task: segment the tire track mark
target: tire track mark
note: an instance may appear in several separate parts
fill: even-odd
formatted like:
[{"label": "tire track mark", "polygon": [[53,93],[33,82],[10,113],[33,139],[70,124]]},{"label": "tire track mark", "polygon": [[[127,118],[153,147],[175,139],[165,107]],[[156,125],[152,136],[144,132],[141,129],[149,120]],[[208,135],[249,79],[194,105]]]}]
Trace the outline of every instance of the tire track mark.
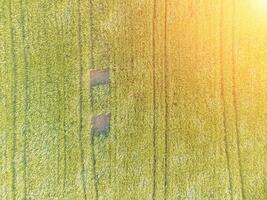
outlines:
[{"label": "tire track mark", "polygon": [[169,137],[168,139],[169,127],[169,91],[168,93],[169,85],[169,73],[168,62],[168,58],[167,47],[168,49],[167,42],[167,34],[168,16],[167,18],[168,12],[168,2],[169,1],[165,0],[164,15],[164,57],[165,65],[164,69],[165,79],[165,84],[164,88],[165,92],[165,131],[164,135],[165,149],[165,159],[164,178],[164,199],[167,199],[168,191],[168,147],[168,143]]},{"label": "tire track mark", "polygon": [[[93,30],[94,26],[93,19],[93,4],[92,0],[89,0],[90,10],[89,9],[90,23],[90,61],[91,59],[90,67],[91,69],[95,69],[95,64],[94,51],[95,43],[94,45]],[[92,133],[90,134],[91,142],[91,150],[92,154],[91,158],[92,164],[92,171],[94,183],[95,196],[96,200],[98,200],[99,195],[98,194],[98,180],[96,172],[96,163],[95,146],[95,142],[94,133]],[[90,100],[91,105],[91,109],[93,109],[93,103],[94,99],[92,94]],[[92,91],[92,88],[91,89]]]},{"label": "tire track mark", "polygon": [[16,166],[15,162],[16,152],[16,143],[17,135],[16,131],[17,127],[16,128],[17,122],[17,115],[16,117],[17,110],[16,106],[17,102],[17,60],[14,45],[15,45],[14,30],[12,23],[12,5],[11,0],[9,0],[9,21],[10,37],[11,57],[13,78],[12,93],[12,99],[13,97],[12,104],[12,113],[13,117],[12,126],[12,145],[11,152],[12,150],[11,157],[11,166],[12,176],[11,180],[12,194],[12,198],[15,200],[16,198]]},{"label": "tire track mark", "polygon": [[[57,140],[57,183],[59,186],[60,180],[60,132],[60,128],[56,126],[58,128],[56,140]],[[61,33],[58,26],[59,26],[59,24],[57,14],[59,8],[58,7],[56,3],[54,1],[53,7],[54,11],[53,13],[56,26],[55,27],[57,33],[56,42],[58,45],[58,37],[61,36]],[[60,88],[58,81],[56,84],[57,102],[60,106],[61,104],[61,98],[62,94],[61,96],[60,91],[61,93]],[[57,66],[59,57],[58,52],[56,52],[56,55],[55,66],[56,64]],[[58,119],[56,120],[60,121],[61,113],[60,107],[57,115]],[[62,37],[61,38],[62,40]]]},{"label": "tire track mark", "polygon": [[236,4],[235,0],[233,0],[232,3],[232,93],[233,97],[234,115],[235,126],[236,138],[237,138],[236,142],[237,150],[238,164],[238,168],[240,177],[241,189],[242,195],[242,199],[246,199],[245,196],[244,186],[243,173],[243,169],[241,160],[240,141],[240,132],[238,122],[239,119],[237,101],[237,93],[236,74],[236,37],[235,33],[236,17]]},{"label": "tire track mark", "polygon": [[94,54],[94,49],[95,45],[94,40],[93,29],[94,31],[93,14],[94,14],[93,11],[93,4],[92,0],[89,0],[90,10],[89,9],[90,14],[89,12],[90,22],[90,49],[91,65],[92,69],[96,68],[95,67]]},{"label": "tire track mark", "polygon": [[79,103],[79,136],[78,134],[79,140],[80,157],[81,171],[81,175],[83,191],[83,198],[86,200],[87,200],[87,196],[85,180],[85,175],[84,156],[84,152],[82,139],[83,131],[83,73],[82,54],[82,46],[81,19],[81,0],[78,0],[78,36],[79,56],[79,69],[80,67],[79,75],[79,98],[80,96]]},{"label": "tire track mark", "polygon": [[[63,161],[64,165],[63,172],[63,197],[65,197],[66,181],[66,176],[67,158],[67,153],[66,155],[67,147],[67,132],[66,115],[66,101],[65,103],[66,95],[66,85],[65,87],[66,79],[66,72],[65,68],[66,64],[64,49],[65,46],[62,42],[62,48],[61,46],[62,54],[62,65],[64,66],[63,69],[63,107]],[[64,36],[64,27],[62,17],[60,17],[61,25],[60,32],[61,30],[61,39],[63,42]]]},{"label": "tire track mark", "polygon": [[26,19],[25,8],[25,6],[27,10],[27,1],[25,1],[25,5],[23,7],[23,1],[21,0],[20,3],[20,7],[21,27],[22,42],[23,50],[24,70],[25,74],[24,73],[25,80],[24,85],[25,83],[25,105],[24,114],[25,112],[24,121],[24,127],[23,131],[24,141],[23,160],[23,164],[24,172],[23,176],[24,182],[24,199],[27,199],[27,148],[28,144],[27,139],[29,133],[30,135],[30,126],[29,117],[30,103],[29,96],[30,98],[29,81],[29,69],[30,67],[28,55],[28,50],[26,38],[27,38],[26,23]]},{"label": "tire track mark", "polygon": [[153,177],[153,184],[152,195],[152,199],[156,200],[156,172],[157,160],[156,155],[157,157],[156,146],[156,51],[156,43],[155,39],[156,29],[156,12],[157,0],[154,0],[153,3],[153,21],[152,34],[153,32],[152,40],[153,56],[152,60],[153,66],[153,127],[152,131],[153,137]]},{"label": "tire track mark", "polygon": [[[114,197],[114,199],[118,199],[117,192],[118,191],[117,186],[117,162],[117,154],[118,144],[117,140],[118,136],[118,126],[117,124],[119,120],[118,119],[118,101],[119,103],[118,94],[118,80],[117,82],[118,76],[118,67],[120,62],[118,60],[117,55],[117,51],[116,51],[118,46],[120,37],[118,33],[117,35],[114,35],[114,47],[115,51],[113,55],[114,69],[112,70],[113,75],[113,79],[114,89],[113,88],[114,94],[114,101],[115,105],[114,109],[114,113],[113,118],[114,116],[114,122],[112,127],[114,136],[114,166],[115,166],[113,170],[113,179],[115,184],[114,193],[113,191]],[[116,16],[118,20],[120,17],[118,10],[116,10]],[[118,30],[120,30],[120,27],[118,27]],[[120,26],[119,23],[118,26]]]},{"label": "tire track mark", "polygon": [[225,153],[227,162],[228,180],[229,186],[230,198],[233,199],[233,186],[232,184],[233,182],[230,169],[230,161],[229,150],[229,146],[227,138],[227,134],[226,115],[226,103],[224,91],[225,87],[224,82],[224,73],[223,54],[223,21],[224,17],[223,0],[221,0],[220,5],[220,77],[221,75],[220,83],[221,89],[220,87],[221,92],[221,96],[223,109],[223,125],[224,139]]},{"label": "tire track mark", "polygon": [[[7,200],[8,196],[8,181],[5,181],[7,179],[8,175],[8,142],[9,144],[8,137],[8,131],[6,130],[4,132],[4,144],[5,146],[3,156],[4,172],[4,183],[5,187],[3,191],[4,191],[3,197]],[[9,66],[8,66],[7,62],[6,62],[5,62],[3,67],[4,69],[4,76],[3,80],[7,80],[8,79],[7,74]],[[5,32],[4,41],[4,45],[3,45],[5,49],[8,49],[7,38],[6,34]],[[7,117],[8,109],[6,105],[3,110],[6,115],[5,120],[7,120]],[[3,53],[5,54],[4,59],[5,57],[5,61],[7,61],[8,57],[6,51]],[[6,122],[4,128],[7,129],[7,125]],[[5,102],[7,98],[8,98],[6,94],[5,96]],[[2,14],[4,15],[7,13]],[[5,6],[4,4],[3,6]],[[3,16],[5,17],[7,16]]]}]

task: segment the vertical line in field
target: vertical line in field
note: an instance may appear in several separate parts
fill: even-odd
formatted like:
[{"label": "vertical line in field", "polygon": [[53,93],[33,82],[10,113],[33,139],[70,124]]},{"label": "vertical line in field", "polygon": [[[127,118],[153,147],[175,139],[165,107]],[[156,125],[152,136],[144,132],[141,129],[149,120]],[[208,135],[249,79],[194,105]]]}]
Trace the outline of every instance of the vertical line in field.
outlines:
[{"label": "vertical line in field", "polygon": [[229,150],[229,146],[227,138],[227,134],[226,117],[226,104],[224,90],[225,89],[224,82],[224,73],[223,54],[223,18],[224,14],[223,5],[223,0],[221,0],[220,7],[220,77],[221,75],[220,83],[221,89],[220,87],[221,92],[221,96],[223,109],[223,124],[224,140],[225,152],[227,163],[228,178],[229,184],[229,190],[231,199],[233,199],[233,192],[232,179],[230,169],[230,163]]},{"label": "vertical line in field", "polygon": [[[57,132],[57,183],[59,186],[60,178],[60,132],[60,128]],[[59,24],[59,21],[57,17],[58,7],[56,4],[56,3],[53,4],[54,8],[54,13],[53,11],[56,27],[57,36],[56,39],[56,43],[60,42],[58,37],[61,36],[60,28],[58,28]],[[60,98],[63,96],[59,93],[61,92],[60,89],[58,81],[56,84],[57,102],[60,106],[62,104]],[[59,109],[58,112],[58,121],[60,121],[61,113],[61,109]],[[56,58],[55,65],[59,64],[58,63],[58,61],[59,57],[57,52],[56,54]]]},{"label": "vertical line in field", "polygon": [[90,49],[91,65],[92,69],[96,68],[95,67],[94,58],[94,45],[93,30],[94,26],[93,21],[93,4],[92,0],[89,0],[90,10],[89,9],[90,14],[89,12],[90,20]]},{"label": "vertical line in field", "polygon": [[[63,173],[63,195],[65,195],[66,183],[66,177],[67,157],[66,151],[67,149],[67,140],[66,136],[67,132],[66,125],[66,104],[65,100],[66,96],[65,80],[66,82],[65,75],[65,70],[62,72],[64,73],[63,82],[63,135],[64,133],[63,138],[63,160],[64,164]],[[64,60],[63,64],[65,62],[65,58]]]},{"label": "vertical line in field", "polygon": [[83,73],[82,54],[82,44],[81,25],[81,4],[80,0],[78,0],[78,36],[79,54],[79,63],[80,67],[79,78],[79,93],[80,98],[79,103],[79,146],[80,150],[81,168],[81,175],[83,190],[84,199],[87,199],[86,187],[85,182],[85,176],[84,157],[84,153],[82,140],[83,124],[83,81]]},{"label": "vertical line in field", "polygon": [[[120,38],[119,33],[120,33],[119,31],[117,35],[116,33],[114,36],[114,47],[113,45],[114,51],[113,56],[114,70],[112,70],[113,76],[114,92],[114,102],[115,104],[113,118],[114,116],[114,122],[112,127],[115,141],[114,142],[115,151],[114,156],[114,166],[113,177],[114,181],[113,185],[115,185],[114,192],[114,199],[118,199],[117,192],[117,168],[117,152],[118,144],[117,140],[118,130],[117,132],[118,126],[117,124],[118,120],[118,91],[117,87],[118,81],[117,82],[118,76],[118,71],[119,63],[117,55],[117,51],[116,51],[120,41]],[[120,17],[119,12],[116,8],[116,16],[118,20]],[[118,8],[118,1],[116,5]],[[120,27],[118,27],[118,30],[120,30]],[[120,26],[120,24],[117,25]]]},{"label": "vertical line in field", "polygon": [[[93,21],[93,4],[92,0],[89,0],[90,10],[89,9],[90,23],[90,58],[91,64],[90,68],[93,69],[95,68],[94,53],[94,46],[93,29],[94,26]],[[95,193],[96,200],[98,200],[98,185],[96,171],[96,164],[95,147],[95,142],[94,133],[91,132],[90,136],[91,142],[91,147],[92,157],[91,155],[92,163],[92,172],[94,181],[94,185]],[[91,95],[90,100],[91,105],[91,109],[93,109],[93,95]],[[91,86],[91,90],[92,92],[92,88]]]},{"label": "vertical line in field", "polygon": [[165,84],[164,88],[165,92],[165,131],[164,135],[165,149],[165,159],[164,178],[164,199],[167,199],[168,189],[168,143],[169,123],[169,96],[168,88],[169,86],[169,74],[168,63],[167,44],[167,23],[168,23],[167,19],[168,9],[167,0],[165,0],[164,15],[164,59],[165,65],[164,69],[165,77]]},{"label": "vertical line in field", "polygon": [[[4,159],[4,170],[5,168],[4,175],[5,179],[7,179],[8,175],[8,142],[8,132],[6,129],[4,132],[4,142],[5,146],[3,155]],[[3,80],[7,80],[7,75],[8,69],[9,67],[8,62],[5,62],[3,66],[5,73]],[[8,180],[4,180],[5,189],[3,190],[5,194],[6,194],[8,194]],[[6,33],[5,32],[4,41],[4,48],[7,49],[8,49],[8,45]],[[4,112],[7,114],[8,113],[8,109],[6,105],[4,108]],[[7,56],[5,51],[5,58],[7,61]],[[7,128],[7,123],[5,123],[5,128]],[[5,118],[7,121],[7,116]],[[7,199],[7,195],[6,196],[6,200]],[[3,5],[4,7],[4,4]]]},{"label": "vertical line in field", "polygon": [[16,138],[17,140],[16,129],[17,119],[16,115],[17,109],[16,111],[17,96],[16,92],[17,88],[17,64],[14,46],[14,30],[12,24],[12,9],[11,0],[9,2],[9,19],[10,37],[11,57],[13,68],[12,66],[13,77],[12,96],[13,96],[12,107],[13,122],[12,139],[12,146],[11,163],[12,177],[11,182],[12,180],[11,186],[12,184],[12,198],[15,200],[16,198],[16,171],[15,167],[16,145]]},{"label": "vertical line in field", "polygon": [[[265,166],[264,168],[264,172],[263,170],[264,178],[263,183],[264,189],[264,193],[266,197],[267,195],[267,180],[266,182],[267,175],[267,171]],[[267,148],[267,144],[265,144],[264,147],[264,156],[265,154],[264,159],[264,165],[266,162],[266,157],[267,153],[266,155],[267,151],[266,152]]]},{"label": "vertical line in field", "polygon": [[[63,116],[63,130],[64,134],[63,141],[64,145],[63,150],[63,157],[64,155],[63,160],[64,164],[63,173],[63,195],[65,195],[66,183],[66,174],[67,160],[67,156],[66,152],[67,148],[67,144],[66,133],[67,133],[66,124],[65,113],[66,115],[65,100],[63,103],[64,106],[63,111],[64,118]],[[63,90],[63,95],[64,95],[63,97],[65,98],[65,87]],[[64,79],[64,84],[65,82],[65,77]]]},{"label": "vertical line in field", "polygon": [[[5,195],[5,199],[7,199],[8,189],[8,179],[7,181],[8,173],[7,171],[8,167],[8,131],[6,130],[4,131],[3,132],[4,137],[3,142],[4,147],[3,150],[3,157],[2,155],[3,163],[3,169],[2,167],[3,176],[1,184],[3,183],[4,189],[2,190],[2,194],[1,196],[3,200]],[[9,67],[7,63],[6,61],[3,65],[3,68],[5,72],[5,74],[0,74],[3,75],[3,79],[0,81],[8,79],[7,78],[7,74],[8,68]],[[8,49],[7,41],[6,40],[6,34],[4,37],[4,49]],[[6,116],[8,112],[8,110],[6,105],[3,109],[3,112],[5,112]],[[7,58],[6,52],[4,52],[5,56],[5,60],[7,59],[6,56]],[[5,122],[5,130],[7,125]],[[5,121],[7,118],[7,116],[6,117],[5,115]],[[4,4],[3,5],[4,7]]]},{"label": "vertical line in field", "polygon": [[156,47],[155,37],[156,21],[156,12],[157,0],[153,0],[153,27],[152,34],[153,34],[152,38],[153,52],[153,90],[153,131],[152,129],[153,135],[153,186],[152,195],[152,199],[156,200],[156,168],[157,164],[156,153],[156,65],[155,61]]},{"label": "vertical line in field", "polygon": [[[118,102],[117,85],[117,80],[116,82],[117,76],[117,62],[114,54],[114,64],[115,68],[113,78],[114,76],[114,95],[115,101],[114,116],[114,123],[112,127],[113,128],[113,132],[115,141],[115,149],[114,158],[115,156],[114,162],[115,170],[113,177],[115,180],[114,197],[116,200],[117,198],[117,165],[117,145],[118,147],[117,138],[117,127],[118,115],[117,117],[118,111]],[[114,41],[118,42],[117,40]]]},{"label": "vertical line in field", "polygon": [[96,172],[96,165],[95,150],[94,146],[95,144],[94,137],[94,133],[91,133],[91,143],[92,159],[92,171],[94,180],[94,184],[95,194],[96,200],[98,200],[98,186]]},{"label": "vertical line in field", "polygon": [[[67,147],[67,140],[66,135],[67,131],[66,126],[66,104],[65,100],[66,96],[66,86],[65,88],[66,79],[65,75],[66,75],[65,67],[66,61],[65,63],[65,58],[64,49],[65,45],[63,43],[61,48],[62,52],[62,56],[63,74],[63,103],[62,101],[63,105],[63,141],[63,160],[64,164],[63,175],[63,198],[65,194],[66,180],[66,175],[67,157],[66,151]],[[63,24],[62,17],[60,17],[61,24],[61,38],[63,42],[64,36],[64,29]]]},{"label": "vertical line in field", "polygon": [[246,199],[245,196],[244,186],[243,175],[242,164],[241,160],[240,141],[240,132],[238,123],[239,115],[238,117],[237,100],[237,94],[236,75],[236,38],[235,34],[236,16],[236,4],[235,0],[233,0],[232,3],[232,90],[233,100],[235,124],[236,139],[238,163],[239,166],[238,167],[240,177],[241,189],[242,195],[242,199]]},{"label": "vertical line in field", "polygon": [[[57,185],[61,184],[60,183],[60,159],[61,161],[60,154],[60,149],[61,151],[60,145],[61,147],[60,142],[60,127],[59,129],[57,124],[58,131],[57,129]],[[61,101],[60,86],[58,82],[56,84],[57,100],[57,104],[60,105],[63,103]],[[58,116],[57,120],[60,121],[61,119],[61,111],[59,108],[57,115],[58,113],[57,118]]]},{"label": "vertical line in field", "polygon": [[[30,96],[29,92],[29,70],[30,66],[28,58],[28,49],[27,45],[26,36],[25,11],[23,7],[23,1],[21,0],[20,3],[21,26],[22,41],[23,49],[24,69],[25,75],[24,73],[25,79],[25,108],[24,112],[25,112],[24,126],[25,126],[23,130],[24,140],[24,147],[23,158],[24,172],[23,176],[24,180],[24,199],[27,199],[27,139],[29,132],[30,134],[29,121],[29,111],[30,107],[29,96]],[[27,9],[27,1],[25,1],[25,5]]]},{"label": "vertical line in field", "polygon": [[[7,156],[8,152],[8,134],[9,133],[5,132],[5,149],[4,156],[5,160],[4,158],[4,163],[5,169],[9,168],[8,167],[8,154]],[[8,181],[6,180],[6,186],[4,190],[5,194],[9,194],[8,193],[8,186],[7,188]],[[6,169],[5,175],[6,179],[8,177],[8,174]],[[7,195],[6,196],[6,200],[7,200]],[[7,113],[7,108],[6,111]]]},{"label": "vertical line in field", "polygon": [[[65,85],[66,81],[66,77],[65,76],[66,72],[65,68],[66,66],[64,50],[65,44],[63,43],[64,39],[64,26],[62,16],[60,15],[58,20],[56,16],[56,13],[54,13],[55,15],[55,20],[57,25],[58,25],[57,29],[58,31],[57,33],[60,37],[61,42],[62,42],[60,46],[60,53],[62,64],[61,79],[63,94],[59,94],[60,95],[62,100],[60,102],[63,106],[63,112],[61,113],[62,110],[60,108],[60,117],[62,114],[63,123],[62,121],[63,131],[63,197],[65,197],[66,176],[67,157],[66,152],[67,145],[66,142],[66,135],[67,131],[66,126],[66,104],[65,100],[66,96],[66,89]],[[59,163],[60,161],[59,149],[61,148],[58,148],[58,168],[61,168]],[[56,12],[58,10],[58,6],[55,4],[54,4]],[[60,87],[58,87],[58,93],[60,92]],[[67,18],[67,24],[69,24],[69,20]],[[60,143],[58,141],[58,147],[60,147]],[[58,177],[59,175],[59,169],[58,170]],[[58,139],[60,141],[59,136]]]}]

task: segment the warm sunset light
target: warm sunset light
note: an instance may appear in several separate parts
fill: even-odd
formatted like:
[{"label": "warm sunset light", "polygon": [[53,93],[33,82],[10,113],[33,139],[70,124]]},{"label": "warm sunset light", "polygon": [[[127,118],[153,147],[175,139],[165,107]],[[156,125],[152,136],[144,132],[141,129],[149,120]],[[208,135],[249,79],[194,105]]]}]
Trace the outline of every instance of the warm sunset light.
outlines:
[{"label": "warm sunset light", "polygon": [[267,15],[267,0],[251,0],[250,3],[251,3],[254,10],[254,12],[258,12],[258,14],[263,14]]},{"label": "warm sunset light", "polygon": [[262,6],[266,8],[267,8],[267,0],[257,0],[260,2],[258,3],[262,5],[260,6]]}]

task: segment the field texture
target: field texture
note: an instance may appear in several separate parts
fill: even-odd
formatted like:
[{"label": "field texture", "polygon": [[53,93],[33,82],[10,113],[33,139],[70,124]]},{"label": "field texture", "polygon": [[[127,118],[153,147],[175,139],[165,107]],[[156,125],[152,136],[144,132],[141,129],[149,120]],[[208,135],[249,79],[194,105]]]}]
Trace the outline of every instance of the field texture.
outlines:
[{"label": "field texture", "polygon": [[[262,0],[0,0],[0,199],[7,200],[27,199],[38,200],[108,200],[164,200],[194,199],[201,200],[267,200],[267,145],[267,4]],[[91,118],[100,114],[111,114],[110,128],[103,134],[94,134],[91,130]],[[110,83],[90,87],[91,70],[110,69]]]}]

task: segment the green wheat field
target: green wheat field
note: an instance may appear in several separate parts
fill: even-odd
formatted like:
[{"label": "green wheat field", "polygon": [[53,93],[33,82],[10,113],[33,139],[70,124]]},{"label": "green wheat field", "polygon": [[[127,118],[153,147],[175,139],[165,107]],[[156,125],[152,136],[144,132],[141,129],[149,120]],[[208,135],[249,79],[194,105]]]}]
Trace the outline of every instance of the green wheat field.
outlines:
[{"label": "green wheat field", "polygon": [[[7,200],[193,200],[267,200],[267,144],[267,6],[263,0],[0,0],[0,200]],[[91,117],[109,113],[111,117],[109,130],[104,134],[92,134]],[[110,83],[90,87],[90,71],[108,69],[110,73]]]}]

